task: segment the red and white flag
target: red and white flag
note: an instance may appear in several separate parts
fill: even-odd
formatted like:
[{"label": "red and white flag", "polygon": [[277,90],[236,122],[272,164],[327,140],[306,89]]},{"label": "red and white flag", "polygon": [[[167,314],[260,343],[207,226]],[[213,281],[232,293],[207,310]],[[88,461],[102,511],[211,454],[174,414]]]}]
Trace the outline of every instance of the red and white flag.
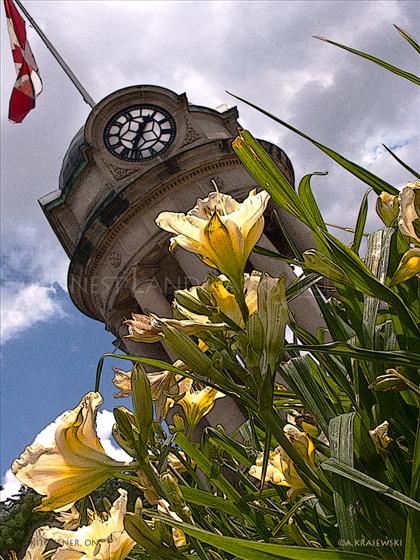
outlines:
[{"label": "red and white flag", "polygon": [[26,36],[25,22],[14,5],[12,0],[4,0],[9,35],[17,76],[9,103],[9,120],[15,123],[21,123],[30,110],[35,107],[35,100],[42,90],[42,83],[35,60],[28,42]]}]

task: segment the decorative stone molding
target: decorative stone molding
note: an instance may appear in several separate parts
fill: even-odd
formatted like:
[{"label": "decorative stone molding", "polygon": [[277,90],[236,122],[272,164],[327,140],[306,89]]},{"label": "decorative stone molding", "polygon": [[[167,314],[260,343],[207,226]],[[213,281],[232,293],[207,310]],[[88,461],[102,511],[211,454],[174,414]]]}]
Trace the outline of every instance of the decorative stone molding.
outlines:
[{"label": "decorative stone molding", "polygon": [[200,139],[201,135],[195,130],[191,123],[189,119],[186,119],[186,131],[185,135],[184,140],[180,145],[179,148],[182,148]]},{"label": "decorative stone molding", "polygon": [[126,169],[119,167],[113,165],[108,162],[104,161],[104,163],[106,167],[110,172],[112,176],[115,180],[122,180],[136,172],[136,170],[134,169]]},{"label": "decorative stone molding", "polygon": [[113,268],[118,268],[121,264],[121,255],[119,252],[115,251],[114,251],[110,254],[109,261],[110,263]]}]

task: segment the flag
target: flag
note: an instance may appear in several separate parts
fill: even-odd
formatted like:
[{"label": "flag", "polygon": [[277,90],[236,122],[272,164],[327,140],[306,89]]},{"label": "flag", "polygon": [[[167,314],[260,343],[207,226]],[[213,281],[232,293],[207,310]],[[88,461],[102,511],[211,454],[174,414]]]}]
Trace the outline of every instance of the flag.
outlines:
[{"label": "flag", "polygon": [[35,107],[35,100],[42,90],[42,83],[35,60],[28,42],[26,36],[25,22],[14,5],[13,0],[4,0],[8,30],[17,76],[11,96],[9,106],[9,120],[15,123],[21,123],[30,110]]}]

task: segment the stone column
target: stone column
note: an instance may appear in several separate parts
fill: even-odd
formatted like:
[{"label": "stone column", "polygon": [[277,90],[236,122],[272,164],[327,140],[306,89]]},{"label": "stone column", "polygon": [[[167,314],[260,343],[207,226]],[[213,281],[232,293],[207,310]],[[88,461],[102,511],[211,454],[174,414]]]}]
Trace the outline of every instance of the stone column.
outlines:
[{"label": "stone column", "polygon": [[[181,248],[179,248],[175,251],[174,255],[178,263],[193,286],[194,285],[198,285],[204,283],[207,279],[209,273],[212,269],[203,263],[196,255]],[[216,273],[217,272],[214,268],[212,272]]]},{"label": "stone column", "polygon": [[[149,274],[147,278],[141,278],[139,283],[133,286],[133,294],[138,304],[144,313],[151,312],[162,318],[172,318],[172,311],[171,306],[167,300],[159,284],[155,274],[151,275],[149,270]],[[141,346],[154,347],[151,351],[156,354],[154,357],[168,361],[173,362],[178,358],[169,350],[165,349],[160,343],[150,344],[145,343]],[[148,354],[147,357],[153,357]]]},{"label": "stone column", "polygon": [[[324,320],[313,295],[308,290],[290,302],[289,307],[293,314],[298,324],[315,336],[318,328],[326,328]],[[289,265],[282,261],[255,253],[251,253],[249,260],[254,268],[267,273],[274,277],[282,275],[286,275],[286,286],[290,285],[296,278],[296,276]],[[259,246],[270,250],[276,252],[275,247],[264,234],[258,242]]]}]

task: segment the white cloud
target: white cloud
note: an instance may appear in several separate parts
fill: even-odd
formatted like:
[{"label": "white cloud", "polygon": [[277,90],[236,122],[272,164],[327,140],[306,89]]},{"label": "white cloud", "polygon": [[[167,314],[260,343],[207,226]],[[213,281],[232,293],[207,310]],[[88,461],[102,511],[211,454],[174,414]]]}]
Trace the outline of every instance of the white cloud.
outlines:
[{"label": "white cloud", "polygon": [[107,410],[103,410],[98,413],[97,422],[97,432],[105,451],[109,456],[116,460],[124,462],[131,461],[132,459],[125,451],[120,448],[115,446],[112,434],[112,428],[115,423],[113,413]]},{"label": "white cloud", "polygon": [[1,324],[0,335],[2,344],[14,338],[22,332],[31,328],[36,324],[59,317],[65,316],[61,303],[55,298],[56,290],[54,287],[37,284],[26,284],[19,282],[10,281],[5,283],[2,287],[1,301]]},{"label": "white cloud", "polygon": [[4,475],[1,482],[2,488],[3,488],[0,492],[0,501],[4,501],[18,493],[21,486],[20,482],[16,479],[11,470],[12,469],[8,469]]},{"label": "white cloud", "polygon": [[[12,223],[3,236],[4,259],[4,267],[3,278],[15,278],[17,274],[27,282],[31,280],[41,284],[50,285],[58,284],[63,290],[67,290],[67,275],[69,260],[57,241],[53,238],[46,236],[43,229],[30,224]],[[50,227],[46,223],[46,228]]]},{"label": "white cloud", "polygon": [[[112,412],[106,410],[98,412],[97,419],[97,433],[107,455],[118,461],[127,462],[133,460],[125,451],[115,445],[112,436],[112,428],[115,422]],[[9,468],[4,475],[1,482],[3,489],[0,493],[0,501],[6,500],[18,492],[21,485]],[[56,425],[65,413],[61,413],[55,420],[40,431],[36,436],[33,443],[49,446],[53,444]]]}]

